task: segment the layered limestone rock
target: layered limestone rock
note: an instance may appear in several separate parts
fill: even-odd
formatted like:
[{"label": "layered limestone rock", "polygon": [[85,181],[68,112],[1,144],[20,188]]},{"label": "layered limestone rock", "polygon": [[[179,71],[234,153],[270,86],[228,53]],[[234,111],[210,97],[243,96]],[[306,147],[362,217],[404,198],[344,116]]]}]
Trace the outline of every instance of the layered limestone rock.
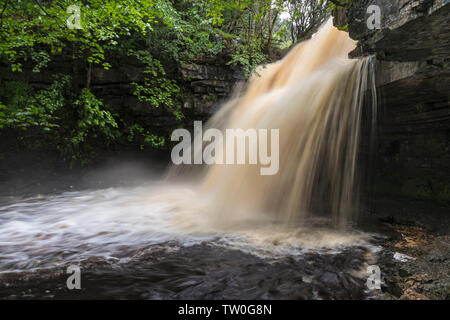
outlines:
[{"label": "layered limestone rock", "polygon": [[[243,72],[237,67],[226,65],[226,57],[218,56],[181,65],[167,66],[169,76],[177,80],[177,84],[181,89],[182,102],[181,111],[185,116],[182,121],[177,121],[171,108],[163,105],[156,107],[146,101],[140,101],[134,93],[135,89],[133,83],[144,84],[144,66],[135,57],[117,58],[114,62],[111,69],[107,70],[100,67],[92,66],[89,88],[112,110],[123,113],[143,124],[151,132],[159,135],[170,136],[173,129],[182,126],[190,128],[195,120],[207,120],[225,98],[229,96],[235,85],[245,80]],[[24,65],[24,72],[14,74],[3,71],[2,80],[20,80],[25,81],[37,88],[45,88],[54,81],[52,75],[62,73],[71,75],[74,80],[76,90],[86,87],[86,67],[84,63],[74,63],[70,56],[62,54],[56,57],[43,72],[32,72],[32,65]],[[5,66],[0,66],[0,71],[4,70]]]},{"label": "layered limestone rock", "polygon": [[[347,26],[350,36],[359,42],[357,49],[350,54],[354,57],[372,54],[377,58],[376,78],[379,97],[378,156],[376,168],[376,181],[377,191],[414,197],[448,201],[450,197],[450,112],[449,104],[450,86],[449,58],[450,54],[450,0],[362,0],[354,2],[349,9],[339,9],[335,15],[335,24],[342,27]],[[371,5],[378,5],[381,10],[381,29],[370,30],[366,24],[370,16],[366,9]]]},{"label": "layered limestone rock", "polygon": [[197,113],[211,115],[216,109],[219,103],[229,97],[234,87],[245,81],[244,75],[241,69],[234,67],[230,67],[226,65],[218,65],[209,63],[197,64],[192,63],[190,64],[183,64],[178,67],[190,91],[185,97],[184,108],[193,108]]}]

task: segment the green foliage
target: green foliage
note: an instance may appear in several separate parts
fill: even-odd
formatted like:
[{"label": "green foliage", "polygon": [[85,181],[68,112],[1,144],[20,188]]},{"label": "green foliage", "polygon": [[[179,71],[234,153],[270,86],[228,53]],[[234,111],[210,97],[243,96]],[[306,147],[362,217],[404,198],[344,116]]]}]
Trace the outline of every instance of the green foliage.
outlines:
[{"label": "green foliage", "polygon": [[[39,51],[41,57],[37,61],[37,65],[48,59],[49,54],[61,53],[64,48],[71,42],[77,49],[77,55],[89,62],[101,65],[105,62],[105,50],[110,49],[117,45],[120,37],[130,36],[134,33],[146,34],[152,30],[155,22],[159,20],[169,25],[173,23],[175,13],[169,1],[157,0],[111,0],[107,1],[97,0],[82,1],[62,0],[55,0],[41,4],[35,0],[22,0],[18,1],[5,1],[2,10],[2,25],[0,29],[0,54],[8,57],[12,71],[22,71],[23,61],[27,61],[30,57],[34,60],[38,57],[35,48],[46,48]],[[66,22],[70,15],[66,10],[70,5],[77,5],[81,10],[81,29],[71,29],[67,27]]]},{"label": "green foliage", "polygon": [[132,83],[135,89],[134,93],[137,97],[139,101],[149,101],[153,107],[159,107],[160,105],[164,105],[168,107],[175,107],[177,103],[175,99],[179,93],[180,89],[174,80],[165,78],[166,74],[164,68],[159,60],[153,58],[149,52],[144,50],[132,51],[134,50],[129,50],[128,55],[135,55],[141,62],[145,64],[145,68],[143,72],[145,76],[143,85],[135,82]]},{"label": "green foliage", "polygon": [[161,147],[165,145],[165,138],[163,137],[152,134],[147,130],[144,129],[140,124],[134,124],[128,127],[128,133],[127,138],[129,142],[137,142],[139,145],[141,150],[144,149],[145,145],[149,145],[153,147]]},{"label": "green foliage", "polygon": [[177,63],[183,63],[196,58],[204,56],[215,56],[221,53],[224,48],[223,44],[217,40],[218,29],[211,23],[211,19],[206,18],[208,10],[207,1],[180,0],[175,2],[174,7],[177,13],[174,20],[174,24],[169,25],[165,24],[159,24],[148,36],[149,49],[154,56],[163,57]]},{"label": "green foliage", "polygon": [[325,0],[287,0],[286,2],[289,15],[290,24],[289,29],[291,34],[291,38],[294,43],[310,38],[329,15],[330,9],[329,1]]},{"label": "green foliage", "polygon": [[48,66],[48,64],[51,60],[50,56],[49,55],[46,51],[32,51],[31,53],[31,57],[35,65],[32,71],[36,73],[40,72],[40,71]]},{"label": "green foliage", "polygon": [[[136,56],[145,66],[145,82],[135,84],[135,93],[141,101],[150,101],[152,106],[157,107],[163,105],[172,108],[176,118],[182,117],[178,100],[180,89],[174,80],[167,78],[163,65],[146,50],[141,50],[139,40],[149,39],[156,25],[161,25],[174,31],[179,29],[179,14],[174,10],[171,0],[116,0],[104,1],[96,0],[80,1],[58,0],[47,2],[32,0],[4,1],[0,6],[1,21],[0,28],[0,59],[14,72],[31,71],[36,73],[45,72],[56,56],[64,54],[72,58],[72,62],[80,71],[86,66],[97,65],[107,70],[113,66],[114,60],[110,59],[127,51],[121,46],[121,42],[133,44],[130,54]],[[94,153],[94,145],[100,141],[103,146],[118,141],[122,135],[127,135],[127,127],[119,114],[112,114],[104,104],[88,89],[90,80],[86,80],[86,87],[79,92],[76,85],[70,86],[71,77],[62,75],[48,88],[38,91],[25,81],[3,80],[0,92],[0,130],[18,130],[18,136],[28,147],[53,146],[60,151],[63,157],[72,162],[88,163]],[[70,5],[77,5],[81,10],[81,29],[71,29],[67,27],[67,20],[70,15],[66,10]],[[159,147],[164,143],[163,139],[144,130],[134,142],[140,146],[149,145]]]},{"label": "green foliage", "polygon": [[26,83],[14,81],[6,83],[2,96],[6,99],[5,103],[0,103],[2,111],[0,114],[0,128],[8,127],[9,128],[18,128],[22,130],[33,129],[41,130],[47,132],[51,131],[59,126],[57,113],[65,106],[65,100],[63,90],[70,81],[70,77],[66,76],[57,76],[53,84],[47,88],[34,93],[34,90]]},{"label": "green foliage", "polygon": [[[107,146],[114,143],[131,143],[142,149],[146,146],[163,147],[166,138],[151,132],[124,110],[112,110],[102,102],[102,98],[91,86],[92,71],[99,67],[107,70],[117,67],[117,62],[136,58],[142,66],[142,81],[132,82],[133,93],[139,101],[148,102],[149,107],[170,109],[174,116],[174,128],[184,116],[181,111],[184,89],[183,81],[177,80],[177,65],[199,61],[211,61],[219,55],[224,64],[240,66],[248,78],[259,65],[272,61],[273,52],[289,46],[289,21],[280,19],[281,14],[293,0],[87,0],[80,1],[66,0],[42,1],[38,0],[12,0],[0,2],[0,64],[3,72],[0,77],[0,133],[7,130],[16,132],[19,140],[30,147],[56,148],[67,161],[86,163],[95,155],[95,145]],[[42,73],[47,82],[49,70],[54,70],[62,60],[68,61],[74,73],[57,75],[46,88],[37,87],[26,79],[30,73]],[[77,5],[81,11],[81,29],[72,29],[67,26],[67,20],[74,12],[67,12],[67,7]],[[84,86],[79,85],[84,78]]]},{"label": "green foliage", "polygon": [[112,113],[104,108],[103,102],[96,97],[90,90],[85,88],[82,91],[80,96],[73,102],[73,106],[76,108],[77,120],[76,126],[70,129],[57,144],[57,148],[62,154],[65,159],[71,161],[72,164],[78,161],[83,164],[88,164],[94,153],[94,147],[89,143],[92,139],[97,140],[101,140],[103,143],[108,144],[114,141],[122,135],[118,129],[118,125]]},{"label": "green foliage", "polygon": [[[134,88],[133,94],[137,97],[139,101],[148,101],[152,107],[159,107],[163,105],[169,109],[171,109],[176,119],[180,120],[184,117],[181,111],[181,103],[180,88],[174,80],[166,78],[166,72],[160,61],[154,58],[148,51],[142,50],[134,50],[130,49],[127,54],[130,56],[134,56],[140,60],[145,65],[145,69],[143,70],[144,78],[143,83],[132,82],[131,84]],[[161,144],[154,144],[154,146],[158,146]]]},{"label": "green foliage", "polygon": [[113,116],[109,111],[105,110],[102,101],[95,97],[96,96],[89,91],[91,90],[84,88],[79,98],[75,100],[73,104],[77,109],[79,117],[75,134],[71,140],[74,145],[77,145],[84,141],[87,136],[91,134],[95,137],[101,135],[107,140],[113,140],[121,135],[117,129],[118,125]]},{"label": "green foliage", "polygon": [[235,0],[231,0],[227,1],[221,0],[209,0],[209,3],[207,11],[209,17],[211,17],[211,21],[213,24],[220,25],[225,21],[224,17],[225,11],[243,11],[254,1],[248,0],[241,0],[243,1]]},{"label": "green foliage", "polygon": [[256,41],[252,41],[248,45],[240,44],[236,45],[235,49],[228,64],[233,65],[238,65],[242,67],[247,78],[254,72],[257,67],[267,60],[266,55],[262,52],[261,44]]},{"label": "green foliage", "polygon": [[328,4],[328,8],[329,6],[330,10],[333,10],[339,7],[347,8],[348,9],[352,7],[354,3],[354,1],[352,0],[330,0]]},{"label": "green foliage", "polygon": [[135,88],[134,94],[137,96],[139,101],[146,101],[150,102],[153,107],[159,107],[160,105],[164,105],[170,107],[174,106],[175,102],[172,96],[178,94],[180,90],[173,80],[155,77],[145,77],[143,85],[133,82],[132,84]]},{"label": "green foliage", "polygon": [[58,75],[50,86],[37,92],[25,83],[14,81],[7,83],[5,90],[16,88],[7,94],[1,92],[6,102],[0,102],[0,129],[18,130],[24,134],[18,134],[25,142],[29,141],[28,147],[39,147],[50,144],[55,146],[61,153],[62,157],[72,162],[80,161],[88,164],[92,149],[90,142],[94,139],[101,139],[103,143],[109,143],[121,136],[116,119],[105,107],[102,102],[87,89],[83,89],[79,97],[72,101],[67,99],[68,95],[66,92],[70,83],[70,77],[66,75]]},{"label": "green foliage", "polygon": [[345,25],[337,28],[340,30],[343,31],[348,31],[348,24]]}]

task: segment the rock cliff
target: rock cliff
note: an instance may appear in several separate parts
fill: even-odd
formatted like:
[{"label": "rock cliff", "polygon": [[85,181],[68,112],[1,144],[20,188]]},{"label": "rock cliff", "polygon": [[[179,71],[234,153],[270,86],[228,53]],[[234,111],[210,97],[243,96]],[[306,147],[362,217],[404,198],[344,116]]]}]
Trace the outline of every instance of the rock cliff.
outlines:
[{"label": "rock cliff", "polygon": [[[357,48],[349,56],[375,55],[377,60],[376,75],[380,115],[378,121],[378,143],[375,186],[377,192],[401,195],[417,198],[436,199],[446,201],[450,200],[450,110],[449,106],[450,86],[450,70],[449,66],[450,46],[450,5],[448,0],[363,0],[355,1],[348,9],[340,9],[335,12],[335,25],[348,28],[349,33],[352,38],[359,41]],[[381,10],[381,28],[370,30],[366,23],[371,14],[366,12],[369,5],[377,5]]]}]

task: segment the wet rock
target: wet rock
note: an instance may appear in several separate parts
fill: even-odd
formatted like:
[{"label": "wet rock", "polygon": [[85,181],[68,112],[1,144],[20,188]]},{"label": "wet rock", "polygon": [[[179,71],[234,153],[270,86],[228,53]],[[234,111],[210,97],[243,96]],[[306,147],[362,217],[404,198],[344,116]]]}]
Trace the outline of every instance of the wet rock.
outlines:
[{"label": "wet rock", "polygon": [[[450,2],[446,0],[353,0],[351,8],[346,10],[342,9],[335,13],[335,24],[341,26],[348,25],[349,34],[354,39],[359,41],[357,49],[351,53],[351,57],[375,55],[377,60],[376,73],[376,80],[380,103],[378,123],[378,144],[376,169],[373,185],[378,197],[387,194],[417,199],[426,199],[450,202],[449,188],[450,172],[448,165],[450,161],[448,134],[450,127],[449,91],[450,83],[450,27],[448,23],[450,12]],[[381,29],[369,29],[366,23],[369,17],[366,9],[371,5],[377,5],[381,10]]]},{"label": "wet rock", "polygon": [[[358,248],[352,248],[337,254],[312,253],[292,259],[264,259],[236,250],[210,246],[205,244],[181,248],[177,250],[154,250],[147,248],[141,250],[149,254],[135,254],[135,258],[121,263],[119,268],[116,261],[92,260],[89,264],[83,266],[82,283],[82,290],[68,290],[65,286],[66,274],[48,271],[47,276],[29,273],[26,280],[16,280],[23,275],[12,275],[4,281],[13,285],[0,289],[0,298],[7,298],[17,294],[22,299],[46,299],[48,294],[35,288],[47,288],[56,299],[103,299],[190,299],[360,299],[365,297],[365,289],[364,280],[357,278],[346,271],[345,264],[363,253]],[[312,276],[315,270],[319,276]]]},{"label": "wet rock", "polygon": [[414,260],[416,259],[412,257],[405,254],[399,253],[400,252],[395,252],[393,256],[394,259],[401,262],[407,262],[409,261]]},{"label": "wet rock", "polygon": [[384,283],[381,284],[381,290],[390,294],[396,297],[396,298],[400,298],[403,292],[399,285],[397,281],[389,280],[385,279]]},{"label": "wet rock", "polygon": [[320,278],[320,282],[321,280],[324,284],[329,285],[334,287],[338,286],[340,282],[338,277],[337,274],[329,272],[324,272]]},{"label": "wet rock", "polygon": [[433,253],[429,255],[428,254],[427,259],[429,262],[440,263],[446,262],[448,259],[449,258],[445,255],[441,253]]},{"label": "wet rock", "polygon": [[400,267],[399,272],[400,277],[407,277],[411,275],[412,274],[405,269],[401,268]]}]

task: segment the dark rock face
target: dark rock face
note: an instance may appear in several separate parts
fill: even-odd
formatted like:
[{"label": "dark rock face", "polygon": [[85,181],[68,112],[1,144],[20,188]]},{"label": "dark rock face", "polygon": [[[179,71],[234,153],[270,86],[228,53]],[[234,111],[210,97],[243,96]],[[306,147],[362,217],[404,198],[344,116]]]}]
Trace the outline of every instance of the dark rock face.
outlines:
[{"label": "dark rock face", "polygon": [[181,126],[192,128],[192,121],[197,120],[206,121],[223,100],[231,93],[236,83],[245,80],[243,73],[239,68],[230,67],[225,64],[219,65],[221,59],[210,61],[202,61],[179,65],[173,68],[178,85],[182,88],[183,101],[181,110],[185,117],[183,124],[177,123],[172,110],[163,106],[155,108],[148,102],[140,101],[133,94],[132,82],[143,82],[143,66],[133,65],[131,61],[124,65],[121,61],[121,66],[107,71],[99,68],[93,70],[92,87],[103,99],[105,103],[114,108],[131,111],[130,113],[143,122],[150,131],[163,135],[170,135],[172,129]]},{"label": "dark rock face", "polygon": [[[165,106],[155,107],[149,102],[139,100],[133,93],[135,89],[132,83],[143,84],[145,66],[133,57],[117,57],[112,60],[112,68],[108,70],[93,66],[91,75],[90,88],[109,108],[115,111],[120,111],[141,123],[151,132],[159,135],[170,136],[173,129],[182,126],[191,128],[194,120],[207,120],[215,110],[231,93],[235,85],[245,81],[244,73],[240,68],[227,65],[227,56],[221,55],[216,57],[194,61],[189,64],[170,66],[166,66],[168,77],[176,80],[177,84],[181,89],[181,94],[183,98],[181,111],[185,116],[184,121],[177,121],[171,109]],[[52,75],[60,73],[73,75],[74,87],[80,89],[86,87],[87,69],[83,61],[72,62],[70,55],[64,53],[54,57],[47,68],[38,73],[32,72],[32,66],[25,64],[23,73],[11,73],[6,70],[7,66],[0,66],[2,77],[1,81],[20,80],[29,82],[34,88],[44,88],[53,82]]]},{"label": "dark rock face", "polygon": [[182,75],[184,81],[188,83],[189,93],[185,95],[184,108],[193,108],[197,113],[209,115],[213,113],[218,102],[225,100],[230,94],[235,86],[245,81],[244,73],[239,68],[222,65],[218,65],[210,63],[205,63],[201,64],[183,64],[179,66],[179,70]]},{"label": "dark rock face", "polygon": [[[359,42],[357,49],[350,54],[352,57],[373,54],[377,57],[377,84],[379,103],[378,151],[376,185],[378,190],[418,198],[450,200],[450,110],[449,106],[450,72],[449,58],[450,54],[450,6],[448,0],[362,0],[355,2],[350,9],[337,12],[334,23],[341,26],[348,24],[349,35]],[[370,30],[365,23],[369,17],[367,9],[372,3],[381,7],[381,30]]]}]

